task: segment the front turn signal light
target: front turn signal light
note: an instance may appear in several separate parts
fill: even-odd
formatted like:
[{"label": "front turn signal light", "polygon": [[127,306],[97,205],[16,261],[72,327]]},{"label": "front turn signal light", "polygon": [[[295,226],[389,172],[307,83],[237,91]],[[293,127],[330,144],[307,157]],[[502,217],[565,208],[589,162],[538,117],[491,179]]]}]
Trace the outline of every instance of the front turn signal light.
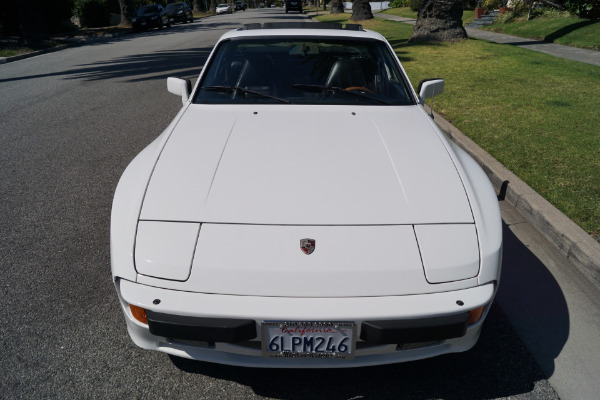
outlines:
[{"label": "front turn signal light", "polygon": [[470,316],[469,320],[468,325],[471,325],[476,323],[480,320],[483,315],[483,312],[486,306],[482,306],[480,307],[469,311],[469,316]]},{"label": "front turn signal light", "polygon": [[140,307],[135,306],[130,304],[130,309],[132,314],[135,319],[142,323],[147,324],[148,322],[146,312],[146,310]]}]

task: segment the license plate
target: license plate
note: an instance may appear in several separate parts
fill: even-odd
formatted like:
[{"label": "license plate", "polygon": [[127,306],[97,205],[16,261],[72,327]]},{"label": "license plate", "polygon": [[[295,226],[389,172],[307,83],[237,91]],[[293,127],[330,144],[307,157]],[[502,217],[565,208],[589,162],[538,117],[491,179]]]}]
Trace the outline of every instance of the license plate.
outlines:
[{"label": "license plate", "polygon": [[146,25],[146,22],[142,22],[141,25]]},{"label": "license plate", "polygon": [[170,18],[170,22],[174,22],[174,18]]},{"label": "license plate", "polygon": [[262,347],[263,357],[270,358],[323,358],[350,359],[354,358],[355,348],[356,324],[352,322],[299,322],[265,321],[262,324]]}]

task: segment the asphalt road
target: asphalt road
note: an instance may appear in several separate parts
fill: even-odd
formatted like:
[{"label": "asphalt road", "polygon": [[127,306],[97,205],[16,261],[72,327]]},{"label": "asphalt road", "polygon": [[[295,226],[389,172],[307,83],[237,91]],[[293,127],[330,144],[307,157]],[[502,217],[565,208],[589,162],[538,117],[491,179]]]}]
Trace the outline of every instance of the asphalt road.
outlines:
[{"label": "asphalt road", "polygon": [[[361,398],[486,399],[554,399],[559,397],[546,379],[548,365],[535,360],[502,309],[495,303],[478,344],[469,352],[399,365],[343,370],[270,370],[239,368],[173,359],[162,353],[141,350],[130,341],[111,280],[109,246],[109,226],[112,197],[119,177],[129,162],[166,127],[182,105],[180,98],[166,92],[166,77],[196,78],[213,44],[223,32],[249,22],[304,19],[299,14],[285,14],[282,9],[262,9],[212,17],[194,23],[64,50],[0,66],[0,274],[2,288],[0,322],[0,398],[265,398],[288,399],[320,398],[339,399]],[[570,323],[564,319],[567,306],[559,286],[544,269],[544,265],[506,224],[505,260],[509,261],[507,290],[501,286],[500,298],[510,298],[511,282],[519,281],[515,265],[534,266],[533,274],[542,274],[552,288],[561,327],[553,337],[548,362],[552,363],[568,339]]]}]

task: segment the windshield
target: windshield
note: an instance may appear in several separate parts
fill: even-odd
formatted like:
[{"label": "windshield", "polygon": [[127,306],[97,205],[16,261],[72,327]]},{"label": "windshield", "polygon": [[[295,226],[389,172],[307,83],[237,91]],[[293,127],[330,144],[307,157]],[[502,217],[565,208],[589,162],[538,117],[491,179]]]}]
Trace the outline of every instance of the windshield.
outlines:
[{"label": "windshield", "polygon": [[238,38],[221,43],[207,69],[194,99],[194,103],[211,104],[261,104],[265,103],[282,104],[348,104],[371,105],[407,105],[414,104],[403,75],[387,46],[381,41],[369,39],[337,38]]},{"label": "windshield", "polygon": [[149,6],[143,6],[138,9],[137,14],[139,16],[141,16],[158,12],[158,7],[155,5],[151,5]]},{"label": "windshield", "polygon": [[173,4],[168,4],[166,7],[167,10],[176,10],[183,9],[184,6],[183,3],[171,3]]}]

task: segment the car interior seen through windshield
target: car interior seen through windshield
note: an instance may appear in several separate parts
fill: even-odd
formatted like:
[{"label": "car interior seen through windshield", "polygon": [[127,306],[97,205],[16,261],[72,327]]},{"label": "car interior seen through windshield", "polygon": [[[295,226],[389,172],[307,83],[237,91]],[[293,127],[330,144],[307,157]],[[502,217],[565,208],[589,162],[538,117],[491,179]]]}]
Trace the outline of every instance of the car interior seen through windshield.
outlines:
[{"label": "car interior seen through windshield", "polygon": [[414,103],[397,63],[385,44],[376,40],[339,38],[259,38],[253,37],[228,40],[221,43],[205,73],[199,89],[196,93],[193,103],[202,104],[316,104],[389,105],[409,105]]}]

